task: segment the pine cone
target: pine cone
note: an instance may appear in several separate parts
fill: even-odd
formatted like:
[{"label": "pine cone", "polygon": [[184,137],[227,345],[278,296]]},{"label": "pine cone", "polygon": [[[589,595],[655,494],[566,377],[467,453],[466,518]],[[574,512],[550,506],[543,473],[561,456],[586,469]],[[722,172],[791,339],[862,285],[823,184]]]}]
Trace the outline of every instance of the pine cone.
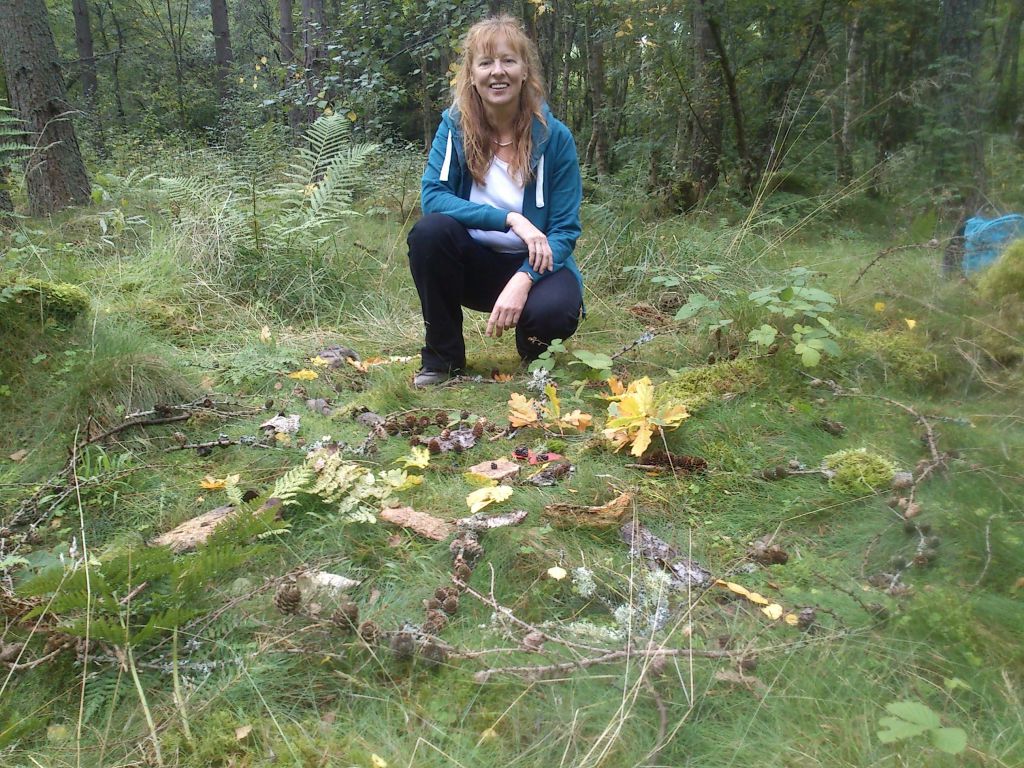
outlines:
[{"label": "pine cone", "polygon": [[441,445],[439,440],[435,437],[430,439],[427,444],[428,449],[431,454],[435,455],[441,453]]},{"label": "pine cone", "polygon": [[450,596],[444,600],[442,604],[442,610],[450,616],[454,615],[458,611],[459,603],[459,598],[455,596]]},{"label": "pine cone", "polygon": [[798,626],[800,629],[807,630],[816,622],[816,610],[812,607],[804,607],[798,614]]},{"label": "pine cone", "polygon": [[339,606],[334,612],[331,617],[332,622],[345,632],[348,633],[356,631],[359,624],[359,611],[358,607],[354,602],[346,601]]},{"label": "pine cone", "polygon": [[285,615],[290,615],[297,614],[301,606],[301,593],[297,585],[292,582],[285,582],[279,586],[273,598],[275,606]]},{"label": "pine cone", "polygon": [[[451,588],[447,586],[440,586],[435,589],[434,593],[434,597],[439,603],[448,597],[451,593]],[[435,607],[441,607],[439,605]]]},{"label": "pine cone", "polygon": [[381,638],[381,631],[378,625],[373,620],[366,620],[361,623],[358,628],[358,634],[363,641],[370,645],[374,644]]},{"label": "pine cone", "polygon": [[441,610],[427,610],[426,617],[421,629],[424,634],[433,635],[437,635],[441,633],[448,623],[448,618]]},{"label": "pine cone", "polygon": [[410,413],[405,416],[405,424],[407,429],[413,429],[417,424],[417,419],[414,414]]},{"label": "pine cone", "polygon": [[435,596],[427,599],[423,601],[424,607],[427,611],[433,610],[437,610],[441,608],[442,600]]},{"label": "pine cone", "polygon": [[432,667],[438,666],[446,662],[449,656],[449,652],[445,646],[429,641],[422,645],[420,651],[421,657],[427,666]]},{"label": "pine cone", "polygon": [[453,574],[455,578],[464,583],[468,583],[468,582],[472,576],[472,570],[468,564],[459,558],[456,563],[453,570]]},{"label": "pine cone", "polygon": [[484,432],[485,422],[482,418],[473,425],[472,432],[474,438],[479,439],[481,438]]},{"label": "pine cone", "polygon": [[404,661],[410,659],[415,652],[415,642],[411,633],[407,632],[398,632],[390,639],[390,648],[396,660]]},{"label": "pine cone", "polygon": [[435,423],[440,427],[446,427],[449,422],[448,414],[443,411],[438,411],[435,415]]}]

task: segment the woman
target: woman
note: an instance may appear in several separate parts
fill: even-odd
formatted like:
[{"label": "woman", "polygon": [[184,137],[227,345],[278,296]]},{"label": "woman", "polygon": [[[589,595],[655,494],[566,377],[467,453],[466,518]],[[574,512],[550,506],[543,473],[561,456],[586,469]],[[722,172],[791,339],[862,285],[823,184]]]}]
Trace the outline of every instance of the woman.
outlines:
[{"label": "woman", "polygon": [[572,253],[580,231],[579,211],[582,188],[575,143],[567,127],[553,117],[546,105],[537,49],[516,19],[504,15],[483,20],[469,29],[464,42],[462,59],[453,90],[454,105],[443,113],[422,180],[421,204],[424,215],[408,236],[411,272],[419,294],[426,331],[421,370],[414,379],[415,387],[442,383],[465,366],[462,307],[490,313],[485,332],[494,338],[515,327],[517,350],[524,360],[534,359],[556,338],[566,339],[576,331],[582,307],[582,281]]}]

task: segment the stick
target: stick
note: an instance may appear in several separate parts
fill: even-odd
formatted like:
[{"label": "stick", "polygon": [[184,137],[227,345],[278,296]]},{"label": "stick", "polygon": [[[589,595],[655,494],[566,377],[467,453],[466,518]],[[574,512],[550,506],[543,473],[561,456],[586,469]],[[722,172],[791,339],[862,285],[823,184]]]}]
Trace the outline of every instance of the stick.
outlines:
[{"label": "stick", "polygon": [[654,648],[648,649],[627,648],[620,650],[606,652],[601,655],[565,662],[547,665],[528,665],[492,668],[478,672],[474,675],[474,680],[479,683],[486,683],[492,675],[499,674],[523,675],[529,677],[540,677],[552,674],[561,674],[634,657],[650,658],[667,657],[729,659],[735,654],[729,651]]}]

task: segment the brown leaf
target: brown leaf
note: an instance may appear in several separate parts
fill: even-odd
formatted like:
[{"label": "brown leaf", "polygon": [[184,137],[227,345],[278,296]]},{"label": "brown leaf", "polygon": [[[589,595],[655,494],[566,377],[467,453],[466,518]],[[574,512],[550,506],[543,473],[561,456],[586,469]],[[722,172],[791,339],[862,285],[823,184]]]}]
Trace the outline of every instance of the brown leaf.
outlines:
[{"label": "brown leaf", "polygon": [[12,454],[8,458],[12,461],[17,462],[21,462],[25,459],[29,452],[25,449],[21,449]]},{"label": "brown leaf", "polygon": [[410,507],[383,509],[380,516],[384,520],[393,524],[408,528],[420,535],[433,540],[440,541],[445,539],[454,531],[455,527],[451,522],[433,516],[427,513],[419,512]]},{"label": "brown leaf", "polygon": [[200,544],[206,541],[217,527],[228,520],[234,511],[234,506],[226,505],[214,509],[183,522],[175,528],[153,539],[150,544],[156,546],[168,546],[176,553],[184,552],[195,548]]},{"label": "brown leaf", "polygon": [[493,461],[484,461],[469,468],[467,472],[498,483],[515,478],[518,474],[520,470],[519,465],[514,462],[503,459],[498,459]]},{"label": "brown leaf", "polygon": [[235,736],[236,740],[241,741],[245,740],[251,732],[253,727],[250,725],[244,725],[235,728]]},{"label": "brown leaf", "polygon": [[594,527],[609,527],[619,524],[632,510],[633,493],[627,491],[602,506],[591,506],[577,505],[559,502],[545,506],[545,514],[552,519],[552,523],[558,527],[570,527],[579,525]]}]

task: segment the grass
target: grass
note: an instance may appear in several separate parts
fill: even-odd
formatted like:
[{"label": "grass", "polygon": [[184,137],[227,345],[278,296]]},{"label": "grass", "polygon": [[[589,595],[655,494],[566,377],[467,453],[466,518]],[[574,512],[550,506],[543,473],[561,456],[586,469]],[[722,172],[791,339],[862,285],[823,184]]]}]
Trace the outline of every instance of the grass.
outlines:
[{"label": "grass", "polygon": [[[942,281],[933,251],[907,251],[883,260],[854,285],[863,264],[899,238],[876,223],[862,231],[816,221],[782,238],[797,221],[783,207],[746,226],[705,215],[648,222],[613,197],[587,206],[579,259],[587,280],[587,317],[571,347],[613,354],[641,336],[648,320],[625,310],[638,302],[671,314],[692,290],[719,299],[734,322],[716,343],[695,321],[662,326],[652,341],[616,358],[615,373],[629,380],[649,375],[662,395],[688,399],[693,414],[659,446],[708,460],[707,474],[652,475],[626,467],[634,458],[610,452],[593,433],[561,436],[529,430],[433,458],[420,485],[399,494],[402,502],[449,520],[466,514],[466,467],[523,445],[557,449],[577,466],[572,477],[549,489],[520,484],[502,508],[528,511],[524,525],[490,532],[470,584],[552,636],[605,647],[649,648],[731,654],[731,660],[675,655],[659,670],[642,654],[541,679],[477,672],[493,667],[549,664],[579,657],[580,651],[549,640],[542,655],[517,651],[524,630],[466,594],[442,638],[470,658],[397,660],[386,643],[368,647],[319,616],[283,616],[272,603],[278,584],[297,569],[327,570],[362,580],[350,594],[366,618],[392,633],[423,620],[422,600],[450,578],[448,547],[387,526],[356,523],[308,495],[275,519],[243,520],[221,543],[246,547],[245,565],[206,581],[194,599],[201,616],[180,626],[177,654],[169,631],[132,649],[139,686],[113,645],[94,645],[84,666],[68,650],[31,669],[1,669],[0,742],[4,765],[123,766],[156,763],[147,710],[166,766],[373,765],[374,754],[393,766],[928,766],[1014,766],[1024,761],[1020,587],[1023,434],[1018,371],[996,365],[977,346],[985,307],[968,284]],[[473,373],[512,373],[512,380],[417,391],[408,386],[416,362],[330,372],[310,382],[287,378],[326,345],[345,344],[368,356],[416,354],[421,343],[418,310],[405,263],[406,194],[393,188],[369,195],[316,264],[284,252],[264,262],[197,260],[200,226],[173,228],[156,193],[139,194],[124,214],[133,224],[102,241],[94,210],[70,213],[48,225],[26,222],[12,238],[6,270],[81,284],[93,298],[89,314],[72,323],[4,316],[2,457],[26,450],[23,460],[0,462],[0,506],[14,510],[62,465],[89,422],[112,426],[134,411],[189,401],[204,392],[248,414],[228,419],[206,411],[181,424],[147,426],[85,448],[76,468],[82,489],[47,506],[8,583],[17,593],[29,574],[74,559],[91,571],[200,512],[229,502],[224,490],[200,488],[201,478],[240,475],[239,487],[264,499],[277,478],[302,462],[306,448],[293,440],[266,450],[235,445],[205,452],[172,450],[180,443],[249,437],[275,412],[300,413],[305,446],[324,435],[356,447],[367,435],[354,413],[467,412],[505,426],[507,398],[528,384],[508,341],[486,339],[480,314],[466,320]],[[953,459],[915,493],[938,556],[902,573],[909,590],[885,590],[894,559],[913,559],[920,540],[887,505],[887,494],[843,495],[812,473],[767,482],[760,470],[794,461],[811,468],[835,450],[865,447],[909,471],[927,454],[918,424],[902,409],[857,391],[906,404],[927,417]],[[814,609],[809,630],[768,619],[753,604],[722,588],[659,596],[614,530],[556,528],[543,512],[552,501],[599,504],[632,489],[636,517],[714,574],[764,595],[788,612]],[[776,355],[760,354],[745,334],[768,319],[744,299],[796,263],[820,271],[819,284],[837,297],[843,354],[805,375],[785,339]],[[884,745],[877,736],[886,704],[919,701],[967,734],[968,748],[955,757],[929,747],[925,737]],[[58,595],[68,613],[48,613],[39,625],[8,619],[2,648],[25,643],[22,662],[45,656],[44,642],[76,609],[76,595]],[[607,404],[565,354],[554,371],[564,408],[581,408],[603,420]],[[376,471],[390,469],[411,447],[398,435],[353,460]],[[748,544],[769,536],[790,555],[786,564],[759,565],[748,559]],[[151,584],[129,600],[89,609],[127,620],[160,590]],[[306,398],[328,398],[338,411],[329,417],[307,411]],[[667,608],[664,626],[649,636],[646,624],[657,604]],[[192,154],[178,167],[231,172]],[[834,380],[850,397],[810,384],[812,376]],[[823,417],[846,425],[842,437],[819,428]],[[580,567],[592,573],[593,593],[571,575]],[[706,364],[733,349],[740,363]],[[215,550],[180,560],[200,568]],[[570,572],[561,582],[547,575],[553,565]]]}]

